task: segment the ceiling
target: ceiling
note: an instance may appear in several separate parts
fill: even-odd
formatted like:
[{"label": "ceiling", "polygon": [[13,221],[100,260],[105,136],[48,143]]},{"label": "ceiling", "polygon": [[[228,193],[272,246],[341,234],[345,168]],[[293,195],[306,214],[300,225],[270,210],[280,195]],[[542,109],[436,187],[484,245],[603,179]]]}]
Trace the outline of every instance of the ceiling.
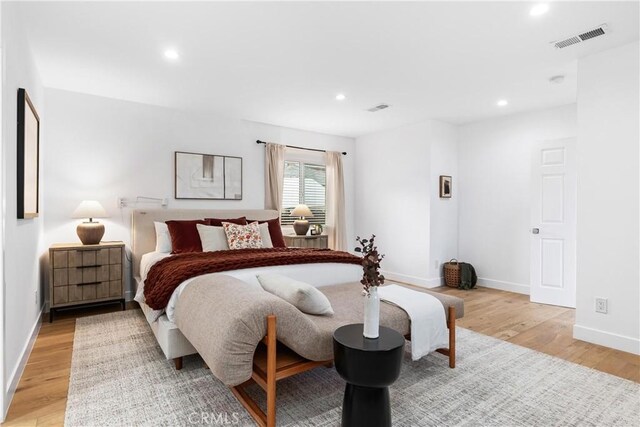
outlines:
[{"label": "ceiling", "polygon": [[[533,2],[357,2],[275,3],[135,2],[127,3],[65,2],[25,3],[19,4],[44,86],[169,107],[202,111],[289,127],[345,136],[357,136],[428,119],[438,119],[453,123],[463,123],[511,113],[545,108],[575,102],[577,58],[639,39],[639,2],[552,2],[547,14],[535,18],[529,15]],[[607,22],[611,34],[558,51],[548,43],[589,29]],[[175,62],[168,61],[162,53],[172,47],[181,57]],[[365,110],[382,102],[392,107],[372,114]],[[567,76],[563,84],[549,84],[549,77],[560,74]],[[504,97],[510,104],[499,109],[495,102]],[[335,95],[344,92],[346,100],[337,102]]]}]

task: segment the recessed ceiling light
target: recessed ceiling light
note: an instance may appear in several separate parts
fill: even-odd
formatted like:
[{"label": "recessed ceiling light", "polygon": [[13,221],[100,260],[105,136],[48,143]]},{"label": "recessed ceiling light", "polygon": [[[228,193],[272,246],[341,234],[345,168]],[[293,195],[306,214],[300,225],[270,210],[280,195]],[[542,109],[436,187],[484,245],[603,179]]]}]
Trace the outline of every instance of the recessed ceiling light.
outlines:
[{"label": "recessed ceiling light", "polygon": [[508,106],[508,101],[504,99],[497,101],[497,106],[502,107],[506,106],[507,104]]},{"label": "recessed ceiling light", "polygon": [[177,60],[179,57],[179,55],[177,51],[172,49],[169,49],[164,52],[164,55],[167,59],[172,60]]},{"label": "recessed ceiling light", "polygon": [[539,3],[532,7],[530,11],[530,15],[533,16],[539,16],[545,14],[549,9],[549,5],[546,3]]},{"label": "recessed ceiling light", "polygon": [[346,99],[346,96],[343,94],[341,93],[336,95],[335,99],[339,101],[342,101]]}]

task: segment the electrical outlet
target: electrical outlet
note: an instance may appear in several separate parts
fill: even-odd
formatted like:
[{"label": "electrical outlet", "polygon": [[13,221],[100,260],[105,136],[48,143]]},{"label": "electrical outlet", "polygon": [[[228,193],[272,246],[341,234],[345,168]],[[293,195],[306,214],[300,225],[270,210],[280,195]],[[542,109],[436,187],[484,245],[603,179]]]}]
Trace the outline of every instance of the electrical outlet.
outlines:
[{"label": "electrical outlet", "polygon": [[597,298],[595,299],[596,305],[595,310],[596,312],[606,314],[608,311],[608,300],[605,298]]}]

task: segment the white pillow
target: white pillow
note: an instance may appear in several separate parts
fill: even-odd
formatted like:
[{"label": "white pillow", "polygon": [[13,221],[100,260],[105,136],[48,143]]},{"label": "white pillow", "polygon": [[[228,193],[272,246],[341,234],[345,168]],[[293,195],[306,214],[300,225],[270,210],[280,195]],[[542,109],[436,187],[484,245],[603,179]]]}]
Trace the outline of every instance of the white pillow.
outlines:
[{"label": "white pillow", "polygon": [[196,227],[200,237],[203,252],[209,252],[225,250],[229,250],[229,248],[226,235],[223,227],[211,226],[196,224]]},{"label": "white pillow", "polygon": [[262,247],[265,248],[273,248],[273,246],[268,226],[268,223],[261,223],[263,224],[259,224],[259,229],[262,241]]},{"label": "white pillow", "polygon": [[167,224],[163,222],[154,222],[156,237],[156,246],[155,251],[162,253],[172,253],[172,246],[171,239]]},{"label": "white pillow", "polygon": [[278,274],[261,274],[256,276],[261,285],[264,290],[281,298],[293,305],[301,311],[305,313],[317,315],[333,315],[334,312],[329,301],[326,296],[312,285],[292,279],[288,277]]}]

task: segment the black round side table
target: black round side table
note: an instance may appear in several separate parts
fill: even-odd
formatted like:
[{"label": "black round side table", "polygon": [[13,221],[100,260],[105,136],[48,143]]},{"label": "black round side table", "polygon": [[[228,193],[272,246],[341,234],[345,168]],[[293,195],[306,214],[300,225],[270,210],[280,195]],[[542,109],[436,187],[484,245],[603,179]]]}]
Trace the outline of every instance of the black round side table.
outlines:
[{"label": "black round side table", "polygon": [[388,386],[394,383],[399,376],[402,364],[405,340],[401,334],[389,328],[380,326],[378,339],[368,339],[363,336],[363,324],[351,324],[339,328],[333,333],[334,361],[336,370],[347,383],[344,396],[342,414],[342,427],[386,427],[391,426],[391,412]]}]

